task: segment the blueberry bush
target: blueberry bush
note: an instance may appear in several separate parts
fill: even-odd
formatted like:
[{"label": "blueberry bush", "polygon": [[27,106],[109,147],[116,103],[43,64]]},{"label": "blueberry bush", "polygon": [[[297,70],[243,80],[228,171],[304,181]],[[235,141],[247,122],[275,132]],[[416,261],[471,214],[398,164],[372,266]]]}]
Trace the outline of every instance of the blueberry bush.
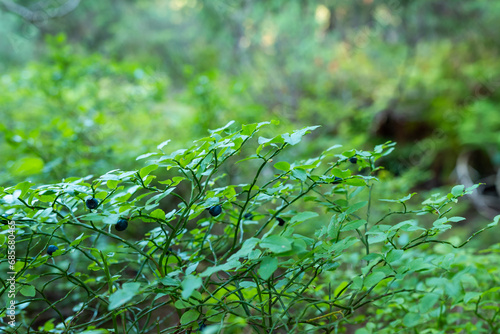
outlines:
[{"label": "blueberry bush", "polygon": [[[305,160],[281,159],[293,156],[293,149],[317,127],[309,127],[268,138],[258,136],[259,130],[276,122],[248,124],[238,129],[231,123],[194,142],[191,147],[171,152],[166,150],[168,140],[158,146],[158,151],[141,155],[137,159],[145,164],[141,169],[129,171],[113,170],[99,177],[72,177],[55,184],[37,185],[27,181],[0,190],[2,221],[0,268],[9,272],[8,232],[15,227],[15,290],[16,323],[10,324],[2,317],[1,332],[8,333],[273,333],[444,333],[466,330],[471,333],[495,333],[499,331],[500,270],[498,266],[500,244],[479,251],[465,246],[478,233],[496,226],[500,216],[464,240],[446,236],[446,231],[465,218],[453,215],[453,204],[476,188],[457,185],[446,194],[436,194],[417,204],[413,193],[402,198],[374,199],[373,190],[381,182],[377,177],[384,157],[392,152],[396,143],[388,142],[369,151],[342,148],[335,145]],[[9,284],[2,277],[2,316],[9,302]]]}]

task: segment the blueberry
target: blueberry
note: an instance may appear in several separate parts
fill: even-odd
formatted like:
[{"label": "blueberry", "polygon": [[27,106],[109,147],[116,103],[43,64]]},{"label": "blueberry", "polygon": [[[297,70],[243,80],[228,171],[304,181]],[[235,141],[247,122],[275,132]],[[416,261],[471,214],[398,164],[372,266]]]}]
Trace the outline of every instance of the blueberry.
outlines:
[{"label": "blueberry", "polygon": [[203,323],[201,324],[200,325],[198,331],[198,332],[202,332],[207,326]]},{"label": "blueberry", "polygon": [[350,158],[349,157],[349,161],[353,164],[356,164],[358,159],[356,158],[358,157],[354,157],[354,156]]},{"label": "blueberry", "polygon": [[332,183],[337,183],[342,181],[342,178],[336,177],[335,175],[334,180]]},{"label": "blueberry", "polygon": [[92,210],[97,208],[99,203],[98,200],[92,197],[93,198],[90,198],[86,199],[86,203],[85,201],[87,208],[88,208]]},{"label": "blueberry", "polygon": [[285,220],[279,217],[276,217],[277,222],[278,220],[278,225],[280,226],[284,226],[285,222]]},{"label": "blueberry", "polygon": [[47,254],[51,256],[52,256],[53,253],[58,250],[58,247],[54,245],[49,245],[47,249]]},{"label": "blueberry", "polygon": [[254,218],[253,214],[249,213],[245,213],[244,218],[248,220],[252,220],[253,216]]},{"label": "blueberry", "polygon": [[128,226],[128,221],[125,219],[119,219],[117,223],[115,225],[115,229],[118,231],[124,231]]},{"label": "blueberry", "polygon": [[216,216],[218,216],[222,211],[222,207],[220,205],[217,205],[213,206],[208,209],[210,214],[215,217]]}]

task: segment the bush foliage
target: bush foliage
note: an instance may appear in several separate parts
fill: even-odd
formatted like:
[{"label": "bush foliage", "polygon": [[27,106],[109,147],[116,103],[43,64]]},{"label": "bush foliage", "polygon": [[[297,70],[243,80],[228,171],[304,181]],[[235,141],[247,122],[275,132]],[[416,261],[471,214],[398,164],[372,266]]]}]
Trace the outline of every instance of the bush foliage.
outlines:
[{"label": "bush foliage", "polygon": [[[196,141],[187,149],[167,151],[168,140],[158,146],[159,151],[141,155],[137,160],[146,161],[144,167],[131,171],[113,170],[99,177],[67,178],[59,183],[34,186],[29,180],[0,190],[0,206],[3,216],[1,268],[8,272],[8,232],[15,223],[17,260],[15,264],[17,321],[15,328],[2,323],[4,333],[176,333],[196,331],[206,333],[239,333],[245,331],[260,333],[341,333],[354,328],[357,334],[406,332],[446,333],[464,330],[471,333],[494,333],[498,331],[500,287],[490,284],[499,280],[498,245],[478,252],[465,246],[477,234],[498,224],[500,216],[465,240],[446,237],[446,231],[465,218],[452,215],[454,203],[477,187],[454,186],[446,195],[436,194],[416,204],[413,192],[406,197],[377,200],[371,194],[379,184],[379,159],[393,152],[395,143],[387,142],[370,150],[343,150],[336,145],[304,160],[281,159],[293,155],[294,148],[314,126],[268,138],[256,135],[271,122],[244,125],[238,130],[231,123]],[[2,277],[1,297],[7,301],[8,284]],[[127,221],[125,228],[115,228],[118,222]],[[94,197],[98,204],[87,204]]]}]

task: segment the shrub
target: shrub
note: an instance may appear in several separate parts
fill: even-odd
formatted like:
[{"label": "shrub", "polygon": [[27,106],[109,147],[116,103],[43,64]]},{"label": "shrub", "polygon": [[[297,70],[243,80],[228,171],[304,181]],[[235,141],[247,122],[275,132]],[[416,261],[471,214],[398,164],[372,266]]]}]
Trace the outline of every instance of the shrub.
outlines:
[{"label": "shrub", "polygon": [[[463,218],[450,215],[452,205],[476,187],[455,186],[447,196],[436,195],[410,209],[412,194],[399,199],[376,201],[371,194],[377,182],[377,160],[391,152],[396,144],[388,142],[369,151],[352,150],[336,153],[338,144],[307,160],[291,162],[278,160],[280,153],[299,143],[314,126],[269,138],[259,137],[254,155],[238,157],[243,148],[249,145],[265,123],[244,125],[240,130],[231,130],[231,123],[194,142],[190,148],[168,153],[163,150],[167,142],[158,146],[160,152],[143,154],[138,160],[148,159],[145,167],[135,171],[112,170],[98,178],[68,178],[57,184],[35,186],[27,181],[0,191],[1,209],[11,223],[2,227],[2,270],[8,272],[8,233],[14,221],[16,228],[16,264],[9,270],[16,273],[16,299],[17,321],[14,328],[4,321],[3,332],[98,333],[179,333],[192,331],[238,333],[244,330],[260,333],[318,333],[345,332],[347,327],[358,328],[357,333],[370,333],[376,330],[441,333],[461,327],[485,333],[498,330],[499,296],[498,247],[494,246],[486,256],[460,250],[473,236],[497,224],[500,216],[463,242],[445,239],[442,234]],[[253,175],[239,175],[237,184],[228,180],[222,169],[230,166],[236,171],[242,164],[254,171]],[[112,227],[121,219],[129,223],[126,231],[116,232]],[[90,196],[100,202],[96,210],[88,210],[85,201]],[[9,284],[3,279],[2,298],[7,299]],[[59,247],[51,256],[45,254],[49,244]],[[350,162],[356,156],[356,166]]]}]

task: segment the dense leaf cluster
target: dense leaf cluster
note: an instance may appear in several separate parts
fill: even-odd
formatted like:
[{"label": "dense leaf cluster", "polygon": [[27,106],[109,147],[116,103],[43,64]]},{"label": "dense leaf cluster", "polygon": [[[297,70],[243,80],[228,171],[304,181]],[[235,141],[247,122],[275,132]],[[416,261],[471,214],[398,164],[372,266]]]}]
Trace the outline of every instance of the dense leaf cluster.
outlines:
[{"label": "dense leaf cluster", "polygon": [[[17,261],[12,269],[16,274],[17,326],[1,325],[4,332],[99,333],[177,333],[181,331],[203,329],[203,333],[239,333],[245,328],[256,333],[294,332],[307,333],[343,332],[349,327],[360,327],[357,333],[412,331],[439,333],[462,328],[479,332],[498,331],[499,288],[490,286],[491,281],[498,283],[498,247],[479,255],[460,249],[477,234],[498,224],[499,217],[464,241],[448,240],[442,234],[464,218],[451,215],[452,204],[478,187],[455,186],[448,194],[432,196],[419,205],[411,204],[414,193],[399,199],[373,201],[372,190],[378,183],[379,159],[393,151],[394,142],[376,146],[372,151],[350,150],[339,153],[339,144],[324,150],[319,156],[297,161],[280,160],[281,154],[297,144],[316,127],[309,127],[268,138],[256,135],[269,122],[244,125],[236,131],[231,123],[196,141],[189,148],[170,152],[164,151],[168,141],[158,146],[159,152],[143,154],[137,160],[146,160],[145,167],[132,171],[113,170],[99,177],[69,178],[60,183],[36,186],[27,181],[0,191],[0,208],[6,219],[15,223]],[[244,175],[236,185],[228,180],[224,167],[250,165],[254,175]],[[3,226],[0,266],[7,271],[8,226]],[[240,157],[243,147],[256,145],[251,155]],[[3,279],[2,298],[7,299],[8,284]]]}]

